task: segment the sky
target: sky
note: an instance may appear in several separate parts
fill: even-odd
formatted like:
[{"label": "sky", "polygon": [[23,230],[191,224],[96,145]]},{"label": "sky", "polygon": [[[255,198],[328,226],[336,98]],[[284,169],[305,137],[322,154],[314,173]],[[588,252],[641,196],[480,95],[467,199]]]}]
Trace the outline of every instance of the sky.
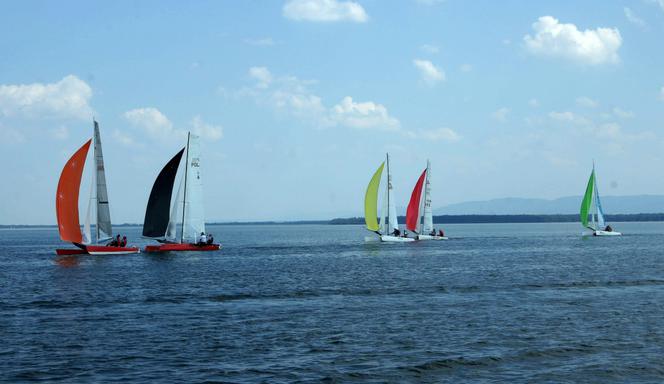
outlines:
[{"label": "sky", "polygon": [[[0,161],[3,165],[0,193],[0,224],[55,224],[55,189],[64,163],[92,134],[92,117],[100,122],[113,223],[142,223],[151,184],[163,165],[185,145],[187,130],[201,135],[206,221],[322,219],[361,215],[365,190],[370,178],[389,152],[396,197],[404,207],[419,175],[431,159],[433,206],[504,197],[555,198],[583,193],[594,159],[600,190],[605,195],[664,194],[664,21],[664,0],[527,2],[523,1],[392,0],[172,1],[0,1]],[[80,194],[87,197],[89,185],[85,175]]]}]

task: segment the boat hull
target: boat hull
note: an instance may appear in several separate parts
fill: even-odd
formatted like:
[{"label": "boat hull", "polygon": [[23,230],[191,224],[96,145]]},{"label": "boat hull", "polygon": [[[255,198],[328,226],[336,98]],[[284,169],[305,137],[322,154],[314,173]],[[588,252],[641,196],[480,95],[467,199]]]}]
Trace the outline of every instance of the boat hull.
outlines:
[{"label": "boat hull", "polygon": [[417,240],[421,240],[419,241],[426,240],[448,240],[448,237],[444,236],[440,236],[422,235],[417,235]]},{"label": "boat hull", "polygon": [[84,254],[95,255],[112,255],[131,254],[140,253],[140,248],[136,247],[123,247],[105,246],[101,246],[87,245],[82,248],[64,249],[56,249],[56,254],[60,256],[67,255],[80,255]]},{"label": "boat hull", "polygon": [[149,245],[144,248],[144,252],[169,252],[202,251],[216,251],[222,249],[220,244],[209,244],[202,245],[190,244],[170,243],[166,243],[168,244]]},{"label": "boat hull", "polygon": [[88,254],[93,255],[98,255],[129,254],[133,254],[140,253],[140,248],[136,247],[125,247],[103,246],[94,246],[90,245],[85,247]]},{"label": "boat hull", "polygon": [[56,255],[61,256],[72,255],[76,255],[87,254],[86,250],[75,248],[77,249],[56,249]]},{"label": "boat hull", "polygon": [[399,243],[408,242],[412,242],[416,240],[414,238],[410,238],[400,237],[388,235],[381,235],[379,239],[383,242],[392,242]]},{"label": "boat hull", "polygon": [[584,236],[620,236],[623,234],[622,233],[615,231],[603,231],[599,230],[597,231],[584,233]]}]

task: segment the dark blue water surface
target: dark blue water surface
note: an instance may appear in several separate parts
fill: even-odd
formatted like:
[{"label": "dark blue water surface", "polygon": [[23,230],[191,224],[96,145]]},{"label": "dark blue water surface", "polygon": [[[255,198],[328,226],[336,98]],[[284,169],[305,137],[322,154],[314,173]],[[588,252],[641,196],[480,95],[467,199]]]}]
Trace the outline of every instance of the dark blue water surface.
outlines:
[{"label": "dark blue water surface", "polygon": [[[38,380],[76,382],[298,382],[568,382],[664,382],[664,223],[621,223],[614,226],[626,234],[623,238],[581,238],[579,224],[448,225],[449,241],[400,244],[363,243],[368,232],[359,226],[214,226],[209,228],[225,246],[221,252],[154,255],[55,257],[54,248],[61,246],[55,229],[2,230],[0,238],[0,379],[11,382]],[[137,242],[140,228],[121,228]]]}]

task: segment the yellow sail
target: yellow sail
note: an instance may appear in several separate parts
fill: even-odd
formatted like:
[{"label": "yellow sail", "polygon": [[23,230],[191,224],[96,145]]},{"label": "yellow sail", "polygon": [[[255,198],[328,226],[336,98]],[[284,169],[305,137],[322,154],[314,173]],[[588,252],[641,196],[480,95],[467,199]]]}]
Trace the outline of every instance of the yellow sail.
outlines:
[{"label": "yellow sail", "polygon": [[367,188],[365,196],[365,221],[367,229],[374,231],[379,231],[379,226],[377,220],[377,213],[378,191],[382,173],[385,163],[383,162],[374,174]]}]

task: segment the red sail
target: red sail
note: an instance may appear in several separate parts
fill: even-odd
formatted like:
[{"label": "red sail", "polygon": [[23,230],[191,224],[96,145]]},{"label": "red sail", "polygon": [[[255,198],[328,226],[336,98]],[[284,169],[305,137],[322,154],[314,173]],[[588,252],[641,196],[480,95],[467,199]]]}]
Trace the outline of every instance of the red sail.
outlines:
[{"label": "red sail", "polygon": [[79,220],[78,203],[79,192],[82,174],[91,140],[88,140],[69,160],[65,165],[60,176],[56,196],[56,212],[60,236],[63,241],[68,241],[76,243],[82,243],[82,237]]},{"label": "red sail", "polygon": [[415,232],[416,230],[420,215],[419,212],[422,190],[426,175],[426,168],[421,176],[420,176],[412,193],[410,201],[407,208],[406,222],[406,226],[408,230]]}]

